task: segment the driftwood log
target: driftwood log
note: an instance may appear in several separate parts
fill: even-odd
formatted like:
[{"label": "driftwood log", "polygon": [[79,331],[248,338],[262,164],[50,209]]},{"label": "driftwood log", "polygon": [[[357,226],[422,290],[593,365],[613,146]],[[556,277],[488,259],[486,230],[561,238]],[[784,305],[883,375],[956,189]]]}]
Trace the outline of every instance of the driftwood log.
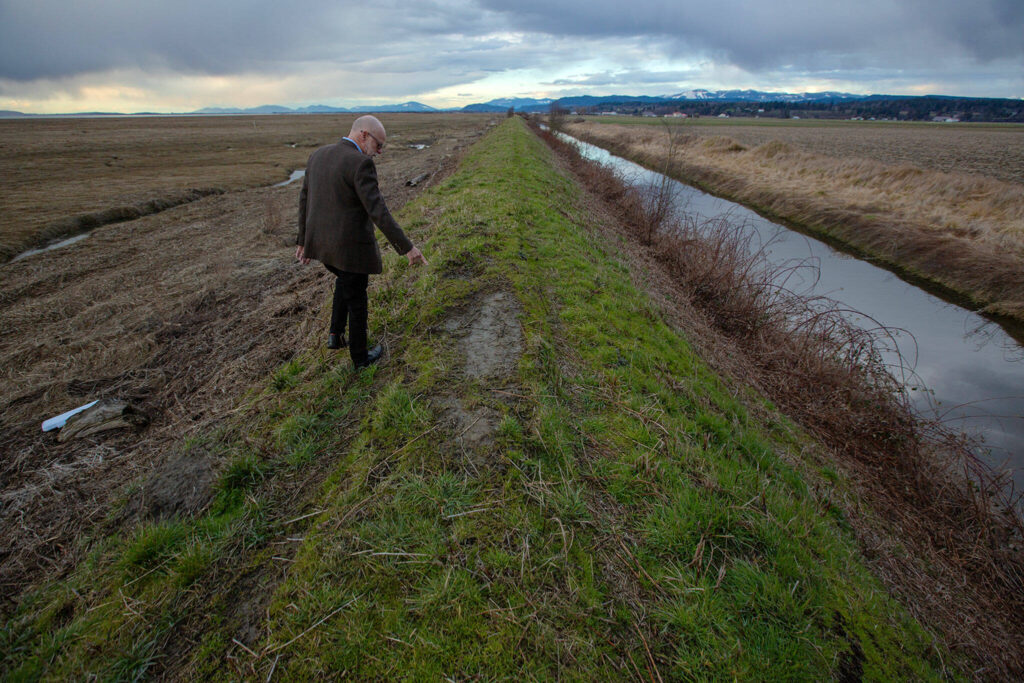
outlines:
[{"label": "driftwood log", "polygon": [[125,401],[118,399],[103,399],[89,408],[69,418],[57,437],[60,442],[65,442],[73,438],[84,437],[104,431],[125,427],[140,428],[146,426],[149,421],[148,417],[134,408]]}]

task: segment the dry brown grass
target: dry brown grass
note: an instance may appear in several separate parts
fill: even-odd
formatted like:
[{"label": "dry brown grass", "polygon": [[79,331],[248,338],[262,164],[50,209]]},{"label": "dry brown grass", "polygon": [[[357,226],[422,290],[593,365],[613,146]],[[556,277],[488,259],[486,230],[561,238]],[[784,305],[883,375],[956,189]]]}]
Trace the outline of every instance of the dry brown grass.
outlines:
[{"label": "dry brown grass", "polygon": [[986,679],[1018,678],[1024,671],[1024,553],[1021,549],[1021,519],[1005,511],[1010,502],[998,479],[972,456],[968,448],[936,425],[917,420],[896,384],[874,352],[877,338],[848,324],[826,300],[796,297],[777,287],[742,232],[721,219],[710,225],[666,224],[655,200],[631,189],[605,168],[584,161],[567,145],[545,135],[593,194],[614,214],[626,239],[620,241],[634,270],[642,272],[647,287],[718,368],[740,385],[753,385],[829,448],[815,457],[820,464],[846,472],[856,493],[853,498],[824,479],[814,484],[826,507],[839,506],[850,520],[871,564],[889,588],[921,622],[938,632],[953,651],[972,660],[969,676]]},{"label": "dry brown grass", "polygon": [[[0,173],[5,181],[0,190],[0,262],[42,242],[110,222],[152,213],[146,206],[153,202],[174,204],[195,197],[196,192],[229,191],[262,186],[286,180],[291,170],[303,167],[312,149],[345,135],[354,115],[284,115],[278,116],[68,118],[0,120]],[[385,114],[389,137],[388,155],[415,141],[427,143],[451,137],[463,125],[482,125],[491,118],[487,115]]]},{"label": "dry brown grass", "polygon": [[[892,165],[911,164],[926,169],[949,173],[972,173],[1008,182],[1024,183],[1024,126],[1013,124],[965,124],[959,125],[920,123],[822,121],[806,120],[794,121],[735,119],[724,120],[702,118],[687,121],[682,127],[686,133],[704,137],[724,135],[751,149],[772,142],[783,143],[791,148],[822,156],[866,159]],[[646,125],[651,125],[651,119],[645,119]]]},{"label": "dry brown grass", "polygon": [[[681,179],[812,230],[816,230],[967,297],[993,313],[1024,319],[1024,185],[963,173],[945,173],[909,165],[893,165],[862,158],[837,158],[803,151],[776,140],[751,149],[728,137],[684,135],[666,128],[586,124],[570,124],[568,132]],[[678,151],[670,161],[666,152],[670,146]]]},{"label": "dry brown grass", "polygon": [[[87,239],[59,250],[0,266],[0,453],[0,613],[5,613],[24,590],[76,562],[84,530],[101,522],[124,483],[159,470],[186,436],[205,432],[236,409],[243,392],[301,349],[319,345],[327,331],[321,308],[334,282],[320,266],[301,267],[293,260],[298,184],[233,192],[205,198],[143,218],[97,228]],[[460,151],[482,133],[488,119],[469,117],[401,117],[401,127],[385,116],[385,124],[432,146],[417,152],[394,141],[378,163],[383,192],[393,210],[440,178]],[[41,420],[99,397],[125,397],[154,419],[143,433],[112,432],[60,445],[54,435],[40,433]],[[404,186],[406,179],[428,172],[431,179],[415,187]],[[220,119],[206,119],[218,131]],[[328,140],[348,131],[333,131]]]}]

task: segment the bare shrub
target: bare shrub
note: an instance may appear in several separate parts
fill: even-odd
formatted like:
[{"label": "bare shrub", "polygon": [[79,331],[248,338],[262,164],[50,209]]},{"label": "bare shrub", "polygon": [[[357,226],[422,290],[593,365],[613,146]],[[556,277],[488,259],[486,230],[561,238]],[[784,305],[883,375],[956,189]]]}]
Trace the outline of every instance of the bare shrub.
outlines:
[{"label": "bare shrub", "polygon": [[550,105],[548,119],[548,126],[555,131],[561,131],[564,127],[567,112],[554,101]]},{"label": "bare shrub", "polygon": [[260,231],[266,235],[274,235],[280,228],[284,227],[284,221],[280,206],[275,200],[273,196],[268,196],[265,200],[263,213],[260,219]]}]

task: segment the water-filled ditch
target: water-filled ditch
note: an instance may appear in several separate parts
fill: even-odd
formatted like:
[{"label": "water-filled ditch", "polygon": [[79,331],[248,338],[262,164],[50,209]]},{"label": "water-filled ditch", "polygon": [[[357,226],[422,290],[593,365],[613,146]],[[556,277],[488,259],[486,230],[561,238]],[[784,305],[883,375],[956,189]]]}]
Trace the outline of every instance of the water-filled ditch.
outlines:
[{"label": "water-filled ditch", "polygon": [[[11,263],[37,254],[59,249],[63,247],[68,246],[84,239],[89,236],[90,232],[86,232],[67,238],[52,242],[42,247],[30,249],[19,254],[12,258]],[[287,180],[272,184],[272,187],[279,187],[286,186],[304,177],[305,173],[305,169],[299,169],[291,172]]]},{"label": "water-filled ditch", "polygon": [[[714,196],[674,180],[669,180],[678,210],[696,219],[698,224],[722,217],[752,233],[752,244],[762,247],[769,266],[783,266],[786,288],[806,296],[824,296],[837,302],[857,325],[872,330],[887,329],[880,352],[907,389],[915,408],[924,416],[936,417],[949,426],[983,441],[983,457],[996,468],[1010,467],[1017,490],[1024,490],[1024,346],[996,322],[936,296],[878,266],[835,249],[825,243],[767,219],[744,206]],[[662,182],[663,176],[600,148],[564,135],[587,158],[615,168],[629,181],[645,188]],[[800,263],[807,267],[785,268]]]},{"label": "water-filled ditch", "polygon": [[90,233],[82,233],[69,238],[60,240],[39,248],[30,249],[19,254],[10,260],[12,263],[34,255],[58,249],[78,242],[88,237]]},{"label": "water-filled ditch", "polygon": [[279,187],[288,185],[304,177],[305,173],[305,169],[299,169],[291,172],[289,179],[274,184],[273,187]]}]

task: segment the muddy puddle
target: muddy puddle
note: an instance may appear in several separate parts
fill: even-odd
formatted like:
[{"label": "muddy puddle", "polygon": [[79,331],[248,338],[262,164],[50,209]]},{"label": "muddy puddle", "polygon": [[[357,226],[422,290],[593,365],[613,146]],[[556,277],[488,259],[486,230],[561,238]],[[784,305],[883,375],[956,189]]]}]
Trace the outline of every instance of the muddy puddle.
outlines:
[{"label": "muddy puddle", "polygon": [[[751,233],[754,247],[763,249],[769,266],[781,267],[786,289],[807,296],[824,296],[839,303],[848,318],[860,327],[878,333],[883,358],[906,389],[916,410],[980,441],[983,458],[996,469],[1010,468],[1017,491],[1024,487],[1024,346],[998,323],[930,293],[873,264],[837,250],[827,244],[769,220],[742,205],[722,199],[671,179],[677,210],[703,223],[721,217]],[[660,182],[663,176],[590,144],[565,136],[588,158],[616,168],[628,181],[646,188]]]}]

